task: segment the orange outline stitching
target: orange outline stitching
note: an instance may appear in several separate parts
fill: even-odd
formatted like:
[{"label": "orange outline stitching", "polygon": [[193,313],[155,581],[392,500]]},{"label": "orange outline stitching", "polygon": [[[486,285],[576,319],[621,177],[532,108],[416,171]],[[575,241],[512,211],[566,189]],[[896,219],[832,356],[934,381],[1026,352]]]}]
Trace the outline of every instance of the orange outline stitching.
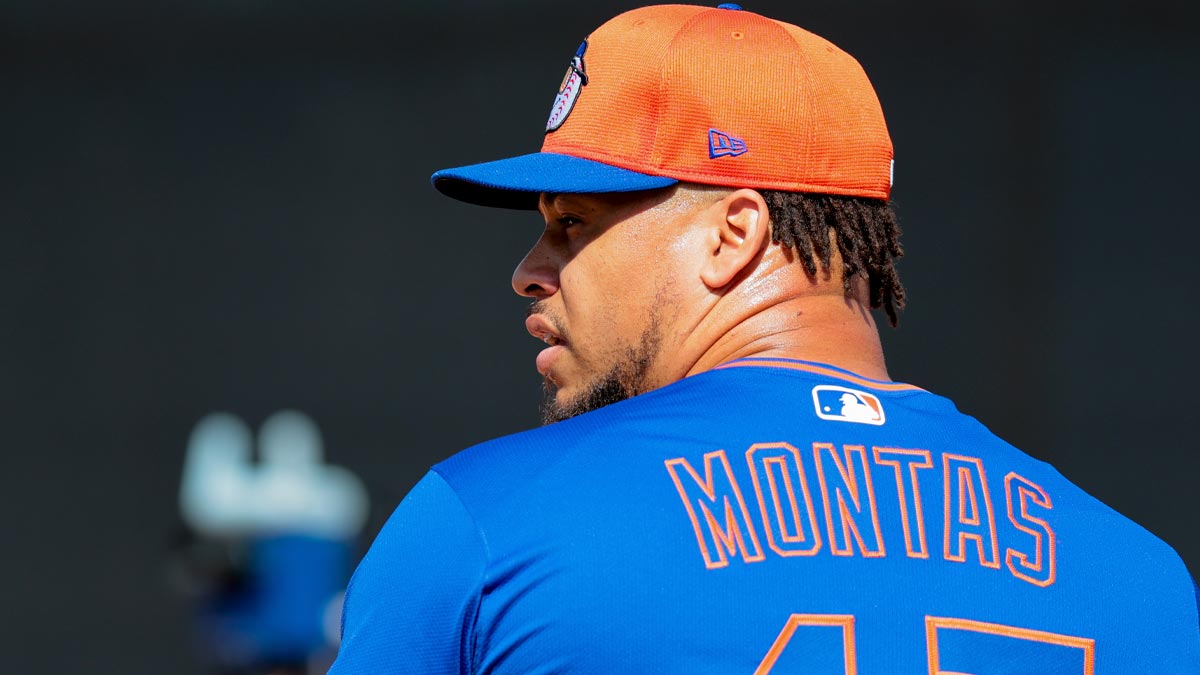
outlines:
[{"label": "orange outline stitching", "polygon": [[937,630],[940,628],[981,633],[1080,649],[1084,652],[1084,675],[1094,675],[1095,651],[1095,640],[1037,630],[971,620],[941,617],[925,616],[929,675],[957,675],[949,671],[941,671],[940,666],[940,657],[938,649]]},{"label": "orange outline stitching", "polygon": [[849,615],[792,614],[782,630],[755,671],[753,675],[766,675],[774,666],[779,657],[792,638],[798,627],[802,626],[821,627],[841,627],[843,635],[843,656],[846,675],[857,675],[856,651],[854,627],[856,617]]},{"label": "orange outline stitching", "polygon": [[[964,524],[980,526],[980,511],[974,483],[971,479],[971,472],[968,467],[960,466],[956,470],[959,495],[966,494],[967,499],[959,499],[959,522]],[[967,515],[967,504],[970,505],[970,516]]]},{"label": "orange outline stitching", "polygon": [[[1006,548],[1006,565],[1013,575],[1036,586],[1046,588],[1056,581],[1056,541],[1054,531],[1046,521],[1028,514],[1027,499],[1049,511],[1052,507],[1050,497],[1042,487],[1015,472],[1011,472],[1005,476],[1005,486],[1007,501],[1007,511],[1009,519],[1017,529],[1034,537],[1036,542],[1035,547],[1034,563],[1030,565],[1028,556],[1010,547]],[[1037,532],[1019,522],[1013,512],[1013,496],[1012,483],[1015,478],[1018,482],[1017,489],[1021,515],[1024,520],[1041,526],[1044,532]],[[1021,568],[1035,572],[1048,572],[1045,579],[1039,579],[1023,573],[1012,563],[1015,557]],[[1043,549],[1043,541],[1047,543]]]},{"label": "orange outline stitching", "polygon": [[[753,444],[747,451],[746,456],[762,517],[769,548],[784,557],[815,555],[821,550],[822,544],[817,518],[798,449],[786,442]],[[774,539],[774,526],[768,512],[759,478],[759,463],[754,456],[759,450],[785,450],[792,453],[807,511],[810,528],[813,533],[813,544],[807,549],[782,549]],[[772,497],[781,538],[784,543],[802,543],[806,541],[804,530],[785,458],[781,456],[770,456],[762,460]],[[771,463],[783,467],[782,477],[796,529],[796,535],[789,535],[783,516],[784,511],[779,499],[779,491],[776,485],[774,475],[770,467]]]},{"label": "orange outline stitching", "polygon": [[[725,452],[721,449],[704,455],[704,462],[706,479],[702,480],[686,458],[675,458],[664,461],[691,520],[707,570],[728,566],[727,550],[730,556],[736,556],[740,547],[745,563],[758,562],[765,559],[753,522]],[[729,483],[737,500],[750,539],[754,547],[754,554],[749,553],[728,497],[724,495],[726,527],[730,532],[722,530],[716,518],[706,504],[700,503],[719,559],[713,561],[705,541],[704,536],[690,498],[674,467],[683,466],[697,486],[701,489],[707,499],[715,506],[717,501],[716,489],[713,480],[712,459],[720,459]]]},{"label": "orange outline stitching", "polygon": [[[838,556],[853,556],[852,536],[864,558],[886,557],[886,549],[880,526],[872,480],[864,446],[844,445],[845,464],[839,459],[835,445],[827,443],[813,443],[813,452],[823,499],[824,510],[832,555]],[[840,490],[836,490],[841,527],[845,541],[846,549],[839,549],[834,529],[829,491],[826,483],[821,456],[821,449],[829,450],[844,486],[854,504],[855,512],[861,514],[862,509],[857,480],[850,457],[852,451],[858,454],[863,472],[868,504],[873,527],[878,545],[878,550],[868,550],[857,524],[850,512]]]},{"label": "orange outline stitching", "polygon": [[[907,555],[911,558],[928,559],[929,555],[924,525],[923,510],[920,494],[917,469],[932,469],[932,453],[927,450],[880,447],[872,447],[875,464],[892,466],[894,470]],[[925,458],[923,462],[909,461],[903,463],[908,467],[912,488],[911,494],[915,509],[915,519],[918,536],[919,550],[914,551],[910,523],[910,512],[907,505],[907,495],[900,459],[882,459],[881,453]]]},{"label": "orange outline stitching", "polygon": [[742,361],[723,364],[713,368],[717,370],[740,367],[769,367],[789,369],[812,373],[846,381],[868,388],[885,391],[925,391],[913,385],[902,383],[882,383],[869,380],[823,367],[789,362],[764,359],[747,362]]},{"label": "orange outline stitching", "polygon": [[[795,497],[795,491],[787,467],[786,459],[779,457],[770,457],[765,459],[763,463],[766,470],[767,481],[771,491],[775,517],[780,524],[781,539],[786,542],[797,543],[804,543],[806,539],[799,514],[799,506]],[[780,490],[775,478],[776,474],[771,467],[782,468],[782,473],[780,474],[793,520],[796,526],[794,535],[786,531],[783,506],[780,500]]]},{"label": "orange outline stitching", "polygon": [[[979,561],[982,566],[996,569],[1000,568],[998,541],[994,516],[985,470],[981,459],[967,456],[945,453],[943,457],[944,471],[943,475],[944,505],[944,544],[943,553],[946,560],[958,562],[966,562],[966,540],[970,539],[976,542]],[[958,532],[958,556],[951,555],[951,528],[950,469],[952,460],[974,465],[978,473],[978,481],[982,488],[983,499],[987,514],[992,556],[989,560],[985,554],[983,538],[981,534],[962,531]],[[979,525],[982,513],[977,504],[973,481],[967,481],[975,511],[974,523],[962,520],[965,516],[963,497],[963,477],[971,475],[970,469],[965,466],[957,466],[955,476],[958,480],[959,508],[959,518],[957,522],[961,525]]]}]

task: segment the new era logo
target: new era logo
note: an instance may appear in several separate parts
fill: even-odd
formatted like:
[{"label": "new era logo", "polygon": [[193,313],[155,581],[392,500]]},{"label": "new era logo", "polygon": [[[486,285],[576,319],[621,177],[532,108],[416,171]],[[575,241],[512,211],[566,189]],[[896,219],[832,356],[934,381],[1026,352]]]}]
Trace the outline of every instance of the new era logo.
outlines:
[{"label": "new era logo", "polygon": [[838,386],[823,385],[814,387],[812,393],[817,416],[822,419],[877,425],[883,425],[885,421],[884,409],[879,399],[874,395],[861,391]]},{"label": "new era logo", "polygon": [[727,156],[738,156],[748,151],[746,143],[742,140],[715,129],[709,129],[709,142],[710,158],[715,158]]}]

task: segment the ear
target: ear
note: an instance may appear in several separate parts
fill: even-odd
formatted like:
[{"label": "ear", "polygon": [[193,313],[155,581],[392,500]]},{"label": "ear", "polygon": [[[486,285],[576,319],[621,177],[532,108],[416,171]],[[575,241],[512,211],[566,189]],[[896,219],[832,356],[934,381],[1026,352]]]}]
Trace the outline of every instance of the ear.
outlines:
[{"label": "ear", "polygon": [[701,279],[711,289],[718,289],[727,286],[752,265],[763,248],[770,243],[770,221],[768,209],[761,194],[752,189],[740,189],[731,193],[712,207],[712,229],[707,237],[711,254],[701,270]]}]

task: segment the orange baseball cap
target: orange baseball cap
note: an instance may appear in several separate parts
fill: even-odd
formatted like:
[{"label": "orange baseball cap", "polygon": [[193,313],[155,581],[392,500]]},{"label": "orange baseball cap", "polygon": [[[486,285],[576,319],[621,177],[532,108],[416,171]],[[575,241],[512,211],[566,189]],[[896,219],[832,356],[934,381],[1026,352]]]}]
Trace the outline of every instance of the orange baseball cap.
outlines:
[{"label": "orange baseball cap", "polygon": [[746,11],[731,3],[714,8],[682,5],[650,6],[626,12],[601,25],[583,42],[572,59],[552,107],[541,152],[441,171],[431,176],[434,187],[451,198],[487,206],[535,210],[540,193],[589,193],[634,191],[665,187],[681,181],[726,186],[889,199],[892,181],[893,149],[876,93],[858,61],[828,41],[798,27]]}]

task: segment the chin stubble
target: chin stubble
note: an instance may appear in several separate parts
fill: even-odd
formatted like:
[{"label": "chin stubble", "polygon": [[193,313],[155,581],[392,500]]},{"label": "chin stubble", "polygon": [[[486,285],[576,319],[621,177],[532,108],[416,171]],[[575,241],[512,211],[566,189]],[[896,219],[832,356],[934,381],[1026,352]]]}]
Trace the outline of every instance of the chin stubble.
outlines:
[{"label": "chin stubble", "polygon": [[637,346],[630,348],[622,359],[606,374],[589,384],[583,392],[562,404],[557,403],[555,396],[557,388],[547,382],[543,386],[543,400],[541,406],[542,421],[544,425],[552,424],[629,398],[648,391],[647,376],[662,341],[657,321],[653,321],[641,337]]}]

